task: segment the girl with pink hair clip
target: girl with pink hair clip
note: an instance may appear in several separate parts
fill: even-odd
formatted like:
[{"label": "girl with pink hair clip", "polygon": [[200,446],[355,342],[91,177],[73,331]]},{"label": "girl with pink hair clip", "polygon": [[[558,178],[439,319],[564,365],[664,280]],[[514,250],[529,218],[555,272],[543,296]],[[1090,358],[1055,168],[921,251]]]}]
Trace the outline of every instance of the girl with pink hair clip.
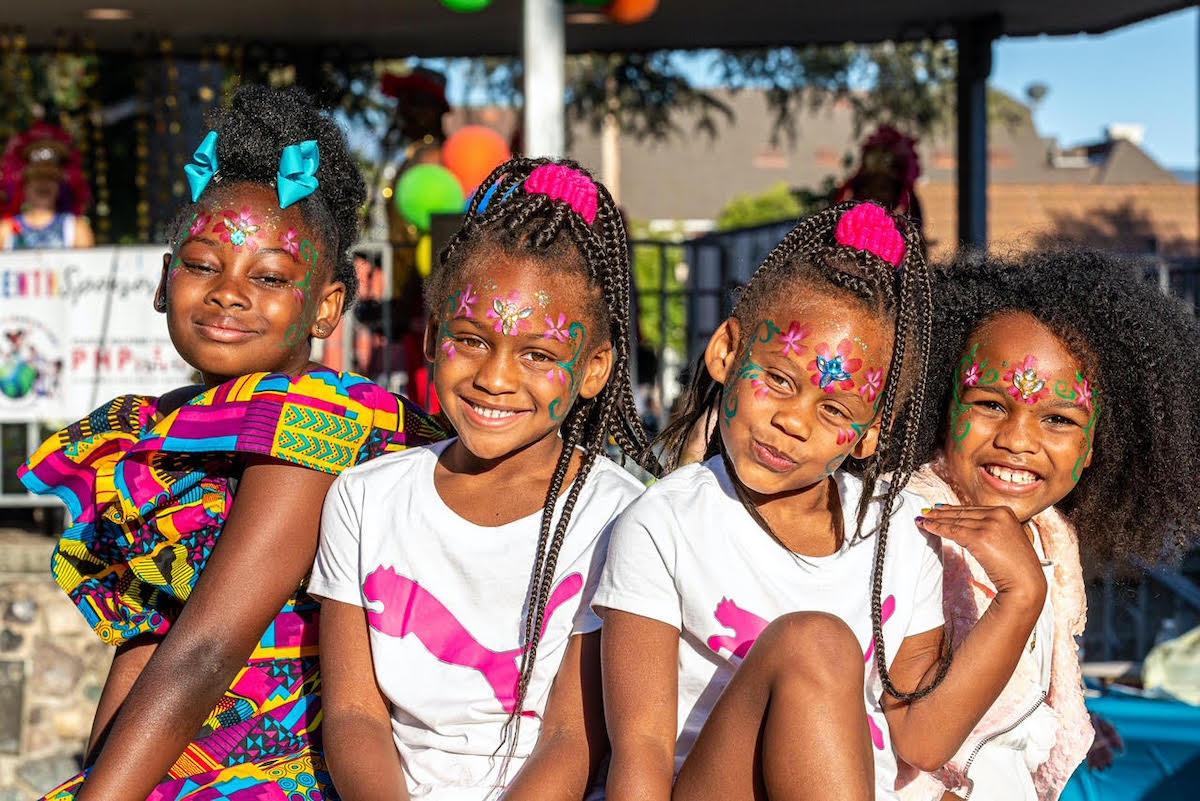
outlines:
[{"label": "girl with pink hair clip", "polygon": [[624,225],[608,192],[573,162],[523,159],[504,163],[485,180],[425,289],[429,321],[424,345],[444,415],[458,435],[452,440],[345,474],[325,500],[321,542],[309,590],[323,599],[321,641],[327,758],[334,782],[345,798],[483,799],[504,791],[506,799],[582,799],[605,749],[599,678],[599,620],[589,608],[612,521],[643,487],[603,453],[610,440],[636,460],[646,447],[630,384],[630,271]]}]

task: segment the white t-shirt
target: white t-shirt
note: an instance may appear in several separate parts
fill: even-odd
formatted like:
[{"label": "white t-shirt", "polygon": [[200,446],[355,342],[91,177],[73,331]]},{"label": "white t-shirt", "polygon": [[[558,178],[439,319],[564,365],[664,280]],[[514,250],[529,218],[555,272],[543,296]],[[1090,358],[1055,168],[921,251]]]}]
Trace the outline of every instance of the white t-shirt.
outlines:
[{"label": "white t-shirt", "polygon": [[[861,482],[842,470],[836,473],[848,541],[837,553],[823,557],[800,556],[785,549],[756,524],[739,500],[719,456],[704,463],[685,466],[652,486],[618,520],[593,606],[625,611],[658,620],[680,629],[676,764],[677,773],[719,696],[754,641],[770,621],[786,613],[804,610],[832,613],[849,625],[866,653],[871,640],[871,582],[875,536],[853,539]],[[889,666],[904,637],[938,628],[943,624],[940,549],[914,525],[922,503],[915,496],[904,494],[889,529],[883,579],[883,629]],[[895,760],[880,703],[882,687],[871,657],[864,690],[866,710],[871,722],[878,798],[894,798]],[[871,533],[878,519],[878,503],[864,521],[863,533]]]},{"label": "white t-shirt", "polygon": [[[438,457],[449,442],[381,456],[340,474],[325,501],[320,544],[308,592],[369,609],[369,635],[376,679],[391,706],[393,735],[413,798],[444,800],[484,799],[495,789],[508,745],[494,758],[504,725],[515,702],[526,601],[542,512],[494,528],[473,524],[452,511],[438,495],[433,478]],[[510,781],[535,745],[550,689],[571,635],[596,631],[601,624],[589,607],[613,520],[644,488],[626,472],[604,457],[597,458],[578,497],[559,555],[543,636],[526,696],[515,756],[506,773]],[[561,493],[554,518],[557,523],[567,492]]]}]

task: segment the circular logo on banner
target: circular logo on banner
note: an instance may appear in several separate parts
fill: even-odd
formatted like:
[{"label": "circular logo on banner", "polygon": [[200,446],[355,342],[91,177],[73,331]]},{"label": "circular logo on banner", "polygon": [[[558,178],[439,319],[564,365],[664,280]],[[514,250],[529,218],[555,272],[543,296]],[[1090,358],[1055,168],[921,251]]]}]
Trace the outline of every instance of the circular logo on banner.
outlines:
[{"label": "circular logo on banner", "polygon": [[20,315],[0,315],[0,409],[26,406],[60,395],[64,363],[64,359],[59,338],[38,320]]}]

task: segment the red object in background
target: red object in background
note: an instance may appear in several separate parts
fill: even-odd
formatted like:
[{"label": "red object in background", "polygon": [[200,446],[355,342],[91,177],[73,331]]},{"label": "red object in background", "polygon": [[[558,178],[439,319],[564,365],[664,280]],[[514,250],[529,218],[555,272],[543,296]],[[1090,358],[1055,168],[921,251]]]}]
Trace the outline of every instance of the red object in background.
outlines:
[{"label": "red object in background", "polygon": [[613,0],[606,10],[607,16],[614,21],[623,24],[635,24],[643,21],[653,14],[658,6],[658,0]]},{"label": "red object in background", "polygon": [[60,186],[56,211],[82,216],[91,202],[91,191],[83,172],[81,154],[73,145],[70,135],[60,127],[40,120],[23,132],[12,137],[7,144],[0,167],[0,195],[4,201],[0,216],[14,216],[20,212],[24,203],[24,187],[26,179],[39,175],[58,181]]},{"label": "red object in background", "polygon": [[468,125],[458,130],[449,137],[443,145],[441,155],[443,165],[457,177],[462,185],[464,194],[468,197],[496,167],[511,158],[511,151],[500,134],[488,127],[476,125]]}]

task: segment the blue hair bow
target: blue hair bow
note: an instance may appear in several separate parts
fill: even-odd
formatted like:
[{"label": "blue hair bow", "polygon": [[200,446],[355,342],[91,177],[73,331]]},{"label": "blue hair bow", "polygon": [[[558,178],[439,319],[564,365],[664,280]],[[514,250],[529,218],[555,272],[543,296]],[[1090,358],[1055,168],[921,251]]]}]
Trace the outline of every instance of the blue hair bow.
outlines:
[{"label": "blue hair bow", "polygon": [[210,131],[204,138],[194,153],[192,163],[185,165],[184,170],[191,189],[192,202],[197,202],[206,187],[218,170],[217,145],[218,135],[216,131]]},{"label": "blue hair bow", "polygon": [[319,185],[316,175],[320,160],[317,140],[307,140],[302,142],[285,147],[281,155],[277,181],[277,188],[280,208],[283,209],[313,193]]}]

